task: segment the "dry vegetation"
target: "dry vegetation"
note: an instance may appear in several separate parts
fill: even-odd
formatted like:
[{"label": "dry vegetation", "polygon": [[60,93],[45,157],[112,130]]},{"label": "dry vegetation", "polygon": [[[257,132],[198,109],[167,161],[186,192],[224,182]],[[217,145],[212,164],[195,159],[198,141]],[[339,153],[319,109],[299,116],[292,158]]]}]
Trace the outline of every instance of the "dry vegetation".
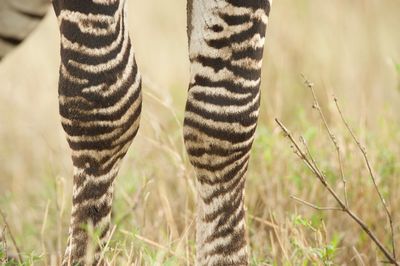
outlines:
[{"label": "dry vegetation", "polygon": [[[354,212],[370,227],[390,251],[391,244],[390,230],[385,213],[358,148],[346,130],[331,98],[334,93],[340,100],[343,112],[361,143],[368,147],[368,157],[373,167],[377,183],[393,214],[394,226],[398,236],[400,219],[400,117],[399,113],[400,99],[400,3],[396,0],[275,0],[270,21],[263,75],[261,116],[247,179],[247,215],[252,265],[381,265],[384,258],[365,233],[348,217],[340,213],[315,210],[293,200],[291,195],[322,206],[335,206],[335,201],[293,154],[273,118],[278,117],[294,132],[302,134],[333,190],[344,191],[336,152],[316,112],[312,110],[313,100],[299,73],[304,73],[316,83],[316,91],[328,123],[340,146],[349,205]],[[182,120],[188,77],[185,0],[168,1],[130,1],[130,22],[139,65],[145,77],[144,90],[144,106],[141,127],[117,180],[113,217],[115,227],[112,238],[104,255],[113,265],[193,265],[194,254],[195,179],[182,144]],[[50,12],[44,24],[18,49],[0,64],[0,208],[5,215],[25,265],[56,265],[66,243],[70,206],[72,169],[67,146],[58,118],[57,86],[58,58],[58,36],[54,15]],[[12,239],[0,221],[0,265],[5,248],[17,257]],[[400,235],[395,245],[400,246]]]}]

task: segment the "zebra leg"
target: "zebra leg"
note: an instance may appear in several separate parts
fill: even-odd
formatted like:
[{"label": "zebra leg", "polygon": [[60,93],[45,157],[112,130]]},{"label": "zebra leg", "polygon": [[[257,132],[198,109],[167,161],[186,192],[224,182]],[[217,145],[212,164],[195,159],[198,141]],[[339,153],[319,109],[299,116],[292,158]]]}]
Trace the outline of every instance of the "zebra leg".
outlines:
[{"label": "zebra leg", "polygon": [[184,138],[190,161],[194,167],[197,177],[198,194],[196,243],[197,247],[197,265],[248,265],[248,255],[245,224],[244,197],[245,176],[259,111],[260,93],[259,89],[265,33],[270,7],[269,0],[188,0],[188,25],[190,68],[191,76],[186,107],[184,125]]},{"label": "zebra leg", "polygon": [[[59,104],[62,123],[71,150],[74,169],[73,186],[73,206],[67,247],[62,265],[99,265],[101,248],[108,239],[110,228],[110,217],[113,194],[113,184],[122,160],[138,130],[141,107],[141,80],[137,67],[126,24],[125,0],[87,0],[83,1],[69,0],[56,0],[53,4],[59,23],[61,38],[61,60],[59,84]],[[88,235],[87,226],[93,226],[95,235],[100,241],[94,244],[95,251],[91,254],[88,247],[92,237]]]}]

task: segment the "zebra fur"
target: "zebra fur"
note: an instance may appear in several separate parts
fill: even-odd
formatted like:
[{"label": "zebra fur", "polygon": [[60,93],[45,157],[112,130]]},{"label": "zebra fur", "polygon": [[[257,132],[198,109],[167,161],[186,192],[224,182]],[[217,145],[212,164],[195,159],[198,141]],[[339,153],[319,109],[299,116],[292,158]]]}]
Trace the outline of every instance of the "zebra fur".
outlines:
[{"label": "zebra fur", "polygon": [[[117,176],[120,164],[138,130],[141,110],[141,79],[134,57],[134,53],[128,33],[124,0],[87,0],[83,1],[69,0],[55,0],[53,4],[58,20],[61,38],[61,60],[59,84],[59,105],[62,124],[71,150],[74,169],[72,214],[67,247],[62,265],[100,265],[104,263],[100,258],[101,249],[108,239],[110,228],[110,217],[112,205],[114,180]],[[98,234],[101,242],[96,247],[94,258],[89,257],[88,244],[91,240],[86,227],[91,225]]]},{"label": "zebra fur", "polygon": [[191,75],[184,121],[184,140],[191,164],[194,166],[197,177],[198,200],[197,207],[197,228],[196,239],[197,255],[196,260],[198,266],[209,265],[248,265],[248,253],[246,235],[244,199],[245,176],[257,122],[260,100],[260,81],[265,34],[271,3],[267,0],[188,0],[188,25],[190,68]]},{"label": "zebra fur", "polygon": [[41,22],[47,11],[50,4],[50,0],[1,0],[0,3],[0,60],[7,54],[19,45],[37,26]]},{"label": "zebra fur", "polygon": [[[196,238],[196,265],[249,265],[246,233],[244,197],[245,177],[259,112],[261,71],[266,29],[270,7],[270,0],[188,0],[187,7],[190,68],[190,81],[183,128],[185,145],[196,174],[198,192]],[[138,130],[141,108],[141,81],[127,29],[125,7],[125,0],[53,0],[53,6],[59,22],[61,42],[61,60],[59,86],[59,105],[62,125],[71,149],[74,168],[73,203],[68,242],[62,265],[104,265],[100,253],[109,236],[114,181],[118,173],[120,164]],[[92,225],[100,239],[92,258],[88,248],[90,238],[87,227]],[[0,26],[0,54],[2,32]]]}]

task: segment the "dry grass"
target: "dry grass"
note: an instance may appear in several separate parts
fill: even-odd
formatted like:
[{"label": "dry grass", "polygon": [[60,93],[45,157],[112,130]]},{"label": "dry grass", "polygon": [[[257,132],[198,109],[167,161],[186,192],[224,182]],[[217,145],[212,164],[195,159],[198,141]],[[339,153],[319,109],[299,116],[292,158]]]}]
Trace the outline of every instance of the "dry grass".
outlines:
[{"label": "dry grass", "polygon": [[[390,242],[385,213],[382,209],[356,146],[346,134],[332,102],[328,101],[333,93],[341,100],[343,111],[357,134],[368,148],[370,160],[376,172],[378,184],[394,214],[395,228],[399,232],[400,186],[400,118],[398,110],[400,103],[400,40],[399,23],[400,3],[396,0],[339,0],[333,1],[311,0],[275,0],[273,6],[265,57],[262,88],[263,92],[261,116],[247,179],[247,216],[253,265],[380,265],[382,257],[367,237],[346,216],[331,212],[317,212],[293,201],[292,195],[323,206],[333,206],[332,200],[295,157],[273,121],[275,117],[282,119],[293,131],[302,133],[334,188],[340,190],[342,185],[335,150],[312,108],[312,98],[302,83],[301,72],[316,82],[319,97],[328,121],[341,146],[350,206],[364,219],[389,248]],[[188,77],[185,0],[169,1],[130,1],[130,22],[139,65],[146,78],[143,116],[140,131],[132,146],[117,180],[113,219],[116,226],[105,257],[114,265],[192,265],[194,258],[194,234],[195,180],[182,144],[182,120]],[[67,145],[59,122],[57,102],[58,34],[52,12],[41,27],[17,51],[0,63],[0,208],[4,212],[26,265],[56,265],[65,245],[70,208],[72,170]],[[13,253],[14,249],[7,234],[9,251]],[[0,240],[6,234],[1,223]],[[4,243],[0,245],[0,256],[3,249]]]}]

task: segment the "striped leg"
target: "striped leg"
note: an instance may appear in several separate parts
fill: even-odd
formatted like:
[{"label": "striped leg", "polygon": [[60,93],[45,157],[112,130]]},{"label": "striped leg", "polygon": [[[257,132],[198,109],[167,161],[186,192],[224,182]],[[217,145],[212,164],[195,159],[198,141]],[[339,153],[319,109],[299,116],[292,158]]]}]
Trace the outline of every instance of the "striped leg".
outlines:
[{"label": "striped leg", "polygon": [[270,6],[269,0],[188,0],[188,22],[189,50],[191,66],[191,76],[184,122],[184,139],[190,160],[195,169],[198,181],[197,229],[196,240],[198,265],[248,265],[248,256],[244,212],[244,192],[245,180],[244,176],[246,172],[258,116],[260,97],[259,87],[266,27]]},{"label": "striped leg", "polygon": [[[113,194],[113,183],[122,160],[138,130],[141,107],[141,81],[135,61],[133,50],[126,26],[125,0],[56,0],[53,4],[58,19],[61,36],[61,61],[59,85],[59,100],[62,122],[72,154],[74,169],[73,192],[73,204],[68,243],[64,258],[63,265],[98,265],[101,247],[108,238],[110,226],[110,217]],[[100,240],[93,257],[88,256],[88,243],[90,239],[87,230],[87,225],[92,225]]]}]

